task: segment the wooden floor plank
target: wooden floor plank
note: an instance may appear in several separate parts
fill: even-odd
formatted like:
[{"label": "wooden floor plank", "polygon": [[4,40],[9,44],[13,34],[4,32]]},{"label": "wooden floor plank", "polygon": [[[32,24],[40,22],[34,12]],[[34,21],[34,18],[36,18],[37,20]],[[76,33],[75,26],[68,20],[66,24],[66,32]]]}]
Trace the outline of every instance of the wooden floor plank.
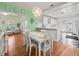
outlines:
[{"label": "wooden floor plank", "polygon": [[[8,52],[4,54],[6,55],[4,56],[28,56],[29,51],[29,49],[26,53],[25,42],[23,39],[23,35],[21,33],[17,33],[17,34],[10,35],[8,41]],[[63,44],[64,43],[54,41],[53,43],[53,47],[52,52],[53,50],[52,56],[79,56],[79,48],[75,47],[71,45]],[[36,51],[34,46],[32,49],[31,57],[32,56],[36,56],[36,53],[35,55]],[[47,56],[51,55],[50,54],[49,51],[51,50],[47,51]],[[43,51],[41,55],[43,56]]]}]

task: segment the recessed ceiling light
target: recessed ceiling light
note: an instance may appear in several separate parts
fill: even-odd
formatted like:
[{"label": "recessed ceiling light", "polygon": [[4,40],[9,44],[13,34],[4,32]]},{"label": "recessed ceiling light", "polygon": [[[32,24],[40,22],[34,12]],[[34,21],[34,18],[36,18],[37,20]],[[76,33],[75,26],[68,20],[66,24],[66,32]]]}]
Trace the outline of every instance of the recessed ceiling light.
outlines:
[{"label": "recessed ceiling light", "polygon": [[61,12],[61,14],[64,14],[64,12]]},{"label": "recessed ceiling light", "polygon": [[51,4],[50,7],[54,6],[54,4]]}]

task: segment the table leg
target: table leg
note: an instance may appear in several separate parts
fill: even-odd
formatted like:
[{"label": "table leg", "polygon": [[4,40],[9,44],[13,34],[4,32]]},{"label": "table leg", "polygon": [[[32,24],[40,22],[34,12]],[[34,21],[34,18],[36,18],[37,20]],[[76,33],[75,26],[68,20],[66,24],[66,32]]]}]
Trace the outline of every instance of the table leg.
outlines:
[{"label": "table leg", "polygon": [[41,54],[41,44],[39,44],[39,57]]}]

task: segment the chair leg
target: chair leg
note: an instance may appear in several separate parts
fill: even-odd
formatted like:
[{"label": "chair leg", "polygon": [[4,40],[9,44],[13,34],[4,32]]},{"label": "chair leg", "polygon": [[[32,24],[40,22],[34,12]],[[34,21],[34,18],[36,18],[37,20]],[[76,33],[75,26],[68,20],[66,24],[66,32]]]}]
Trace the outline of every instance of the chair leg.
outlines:
[{"label": "chair leg", "polygon": [[46,56],[46,52],[44,50],[43,55]]},{"label": "chair leg", "polygon": [[26,53],[28,50],[28,44],[26,47]]},{"label": "chair leg", "polygon": [[36,57],[37,55],[37,46],[36,48]]},{"label": "chair leg", "polygon": [[30,46],[29,52],[29,56],[31,56],[31,48]]},{"label": "chair leg", "polygon": [[2,56],[4,56],[4,53],[2,53]]},{"label": "chair leg", "polygon": [[50,49],[50,57],[51,55],[51,50],[53,49]]},{"label": "chair leg", "polygon": [[52,55],[53,52],[53,44],[52,42],[51,53]]},{"label": "chair leg", "polygon": [[2,47],[0,56],[4,56],[4,52],[5,52],[3,48]]}]

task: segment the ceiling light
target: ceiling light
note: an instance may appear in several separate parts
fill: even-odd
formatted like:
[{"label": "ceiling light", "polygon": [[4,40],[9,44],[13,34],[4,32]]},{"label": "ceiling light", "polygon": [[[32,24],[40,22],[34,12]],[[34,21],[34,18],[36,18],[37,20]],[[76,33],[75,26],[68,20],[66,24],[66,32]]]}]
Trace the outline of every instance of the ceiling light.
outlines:
[{"label": "ceiling light", "polygon": [[42,10],[40,8],[36,7],[35,6],[32,10],[33,15],[36,17],[37,17],[41,16],[42,12]]},{"label": "ceiling light", "polygon": [[61,12],[61,14],[64,14],[64,12]]},{"label": "ceiling light", "polygon": [[55,5],[53,4],[50,5],[51,7]]}]

